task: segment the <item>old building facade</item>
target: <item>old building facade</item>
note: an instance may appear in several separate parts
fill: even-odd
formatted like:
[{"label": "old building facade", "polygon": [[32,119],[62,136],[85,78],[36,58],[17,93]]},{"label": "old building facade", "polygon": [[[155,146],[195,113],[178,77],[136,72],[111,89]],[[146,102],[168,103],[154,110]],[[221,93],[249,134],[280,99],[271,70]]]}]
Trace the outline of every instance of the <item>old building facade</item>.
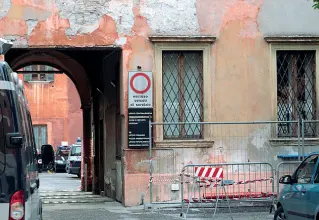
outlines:
[{"label": "old building facade", "polygon": [[[318,120],[318,86],[317,77],[318,71],[319,27],[314,24],[319,18],[319,12],[313,9],[311,1],[302,0],[257,0],[142,0],[80,1],[42,0],[36,1],[0,0],[3,9],[0,15],[0,33],[4,38],[13,40],[16,48],[62,48],[102,48],[109,50],[116,48],[121,51],[119,71],[119,97],[105,97],[113,91],[109,83],[100,87],[93,87],[92,93],[99,94],[101,98],[94,99],[100,108],[94,110],[93,114],[98,115],[94,122],[84,126],[93,126],[92,131],[93,137],[99,133],[99,140],[93,138],[84,143],[93,147],[92,156],[97,159],[97,145],[102,146],[99,157],[102,171],[91,175],[103,183],[102,191],[129,206],[140,204],[144,197],[147,203],[149,192],[149,153],[147,149],[128,149],[128,72],[137,70],[139,66],[144,71],[151,71],[153,76],[153,106],[155,122],[223,122],[218,124],[162,125],[154,125],[153,167],[154,175],[163,180],[163,184],[153,187],[155,201],[178,200],[177,194],[168,190],[183,166],[190,163],[208,163],[227,162],[268,161],[275,164],[279,161],[277,155],[281,153],[296,153],[300,126],[297,120]],[[309,123],[303,127],[303,134],[316,142],[317,132],[316,123]],[[90,77],[97,73],[92,72]]]},{"label": "old building facade", "polygon": [[[76,141],[78,137],[82,137],[83,128],[82,127],[82,112],[80,108],[80,99],[77,91],[72,81],[65,74],[56,74],[56,75],[44,73],[38,73],[34,74],[20,74],[19,78],[24,81],[24,86],[30,109],[33,123],[36,145],[39,150],[42,144],[51,144],[54,148],[61,145],[61,142],[67,142],[71,144]],[[26,67],[24,71],[32,70],[31,65],[30,68]],[[37,70],[40,68],[33,68],[33,69]]]}]

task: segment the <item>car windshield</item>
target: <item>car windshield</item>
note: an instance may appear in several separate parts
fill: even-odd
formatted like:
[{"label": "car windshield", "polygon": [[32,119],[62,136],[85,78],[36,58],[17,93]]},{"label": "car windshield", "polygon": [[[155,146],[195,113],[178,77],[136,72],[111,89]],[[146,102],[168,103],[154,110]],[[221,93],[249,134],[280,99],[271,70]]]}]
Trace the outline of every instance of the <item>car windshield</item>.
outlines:
[{"label": "car windshield", "polygon": [[69,147],[65,147],[65,148],[58,149],[57,152],[57,156],[68,156],[70,149]]},{"label": "car windshield", "polygon": [[58,153],[59,156],[67,156],[69,152],[69,150],[60,150]]},{"label": "car windshield", "polygon": [[81,156],[81,146],[74,146],[72,147],[71,156]]},{"label": "car windshield", "polygon": [[69,148],[64,148],[66,149],[58,149],[56,155],[56,160],[66,160],[69,154],[70,150]]}]

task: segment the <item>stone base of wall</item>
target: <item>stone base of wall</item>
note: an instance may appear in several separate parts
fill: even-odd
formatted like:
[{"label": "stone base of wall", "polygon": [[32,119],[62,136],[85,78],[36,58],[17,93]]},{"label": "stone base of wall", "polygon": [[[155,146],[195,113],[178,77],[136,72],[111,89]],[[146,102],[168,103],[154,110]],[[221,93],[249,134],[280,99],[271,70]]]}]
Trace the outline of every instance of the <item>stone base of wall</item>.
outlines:
[{"label": "stone base of wall", "polygon": [[149,201],[149,190],[148,186],[149,178],[149,174],[125,174],[124,177],[125,184],[124,189],[124,206],[136,206],[140,205],[144,203],[148,203]]}]

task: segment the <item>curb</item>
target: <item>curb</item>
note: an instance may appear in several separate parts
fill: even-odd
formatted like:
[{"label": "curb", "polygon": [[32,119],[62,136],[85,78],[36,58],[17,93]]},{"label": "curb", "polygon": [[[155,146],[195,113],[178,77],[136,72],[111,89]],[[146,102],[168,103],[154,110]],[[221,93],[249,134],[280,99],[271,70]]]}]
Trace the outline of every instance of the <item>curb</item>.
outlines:
[{"label": "curb", "polygon": [[90,193],[90,194],[72,193],[57,193],[59,194],[55,193],[42,193],[41,192],[40,197],[63,197],[68,196],[68,197],[72,196],[74,197],[78,197],[82,196],[89,197],[100,196],[98,195],[94,195]]},{"label": "curb", "polygon": [[59,201],[48,201],[42,200],[43,204],[68,204],[85,203],[99,203],[112,202],[115,200],[75,200],[67,201],[63,200]]},{"label": "curb", "polygon": [[87,193],[93,193],[91,192],[84,192],[80,190],[67,190],[53,191],[43,191],[41,190],[38,192],[43,193],[79,193],[80,192],[84,194]]},{"label": "curb", "polygon": [[[79,197],[81,197],[81,196],[68,195],[64,195],[58,196],[60,195],[52,196],[47,196],[43,195],[45,196],[39,196],[43,199],[75,199]],[[92,195],[83,195],[82,197],[89,198],[101,198],[101,197],[94,195],[90,196]]]}]

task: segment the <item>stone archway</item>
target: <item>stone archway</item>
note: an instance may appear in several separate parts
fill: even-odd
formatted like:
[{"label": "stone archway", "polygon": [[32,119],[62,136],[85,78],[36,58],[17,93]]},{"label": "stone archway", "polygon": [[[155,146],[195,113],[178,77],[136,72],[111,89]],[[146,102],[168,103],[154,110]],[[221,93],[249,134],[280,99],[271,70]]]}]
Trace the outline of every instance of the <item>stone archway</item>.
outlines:
[{"label": "stone archway", "polygon": [[35,50],[37,51],[31,51],[23,54],[17,57],[10,62],[11,66],[13,70],[16,70],[29,65],[35,64],[46,64],[52,66],[56,68],[64,71],[66,75],[68,75],[75,85],[78,91],[81,101],[82,107],[90,107],[92,103],[91,89],[90,82],[88,78],[85,69],[77,61],[70,57],[60,52],[51,50],[53,51]]},{"label": "stone archway", "polygon": [[[84,68],[79,62],[72,58],[66,55],[61,52],[53,50],[36,49],[25,53],[23,53],[10,61],[10,65],[14,71],[30,65],[39,65],[39,64],[52,66],[64,72],[73,82],[79,94],[81,102],[81,107],[83,114],[83,132],[82,149],[81,178],[81,187],[83,191],[85,187],[86,182],[90,186],[86,189],[90,190],[92,183],[92,139],[91,120],[92,98],[92,88],[91,83]],[[87,164],[87,182],[85,181],[84,170],[85,165],[83,164]]]}]

